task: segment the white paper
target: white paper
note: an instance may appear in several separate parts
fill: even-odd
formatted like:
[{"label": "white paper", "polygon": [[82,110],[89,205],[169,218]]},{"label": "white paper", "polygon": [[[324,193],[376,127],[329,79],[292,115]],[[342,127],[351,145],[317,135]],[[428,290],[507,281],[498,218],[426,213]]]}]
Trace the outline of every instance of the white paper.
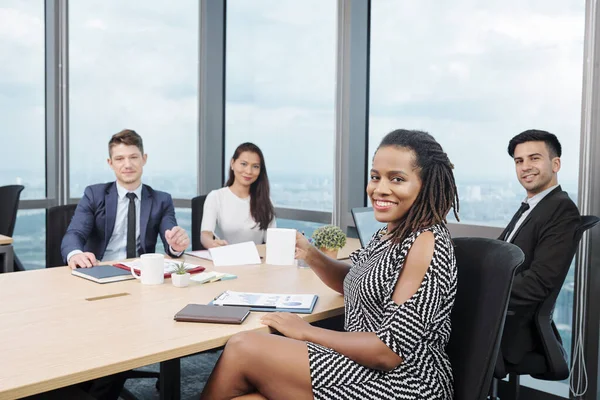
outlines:
[{"label": "white paper", "polygon": [[266,245],[266,263],[273,265],[288,265],[293,266],[295,253],[296,233],[296,229],[274,228],[267,228]]},{"label": "white paper", "polygon": [[214,265],[218,267],[226,266],[249,265],[261,263],[260,257],[258,251],[254,242],[249,241],[241,243],[211,248],[209,251]]},{"label": "white paper", "polygon": [[242,305],[263,307],[270,308],[297,309],[310,309],[315,296],[314,294],[283,294],[265,293],[237,292],[228,290],[223,293],[212,302],[216,305]]},{"label": "white paper", "polygon": [[209,251],[207,250],[199,250],[195,251],[185,252],[186,255],[188,255],[204,259],[208,260],[212,260],[212,258]]}]

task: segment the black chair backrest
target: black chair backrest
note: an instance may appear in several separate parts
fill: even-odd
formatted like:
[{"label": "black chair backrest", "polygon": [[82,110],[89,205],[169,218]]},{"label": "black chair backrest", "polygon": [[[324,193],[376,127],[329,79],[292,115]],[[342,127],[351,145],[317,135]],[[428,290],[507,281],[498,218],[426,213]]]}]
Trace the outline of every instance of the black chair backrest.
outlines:
[{"label": "black chair backrest", "polygon": [[575,237],[576,243],[578,244],[582,237],[585,232],[595,226],[600,222],[600,218],[596,216],[590,215],[581,216],[581,221],[579,226],[576,232]]},{"label": "black chair backrest", "polygon": [[201,227],[203,212],[204,205],[207,195],[203,195],[192,198],[191,208],[192,206],[191,215],[192,215],[191,238],[192,250],[203,250],[205,249],[201,242]]},{"label": "black chair backrest", "polygon": [[458,274],[458,285],[456,298],[451,317],[452,323],[452,330],[447,350],[452,366],[454,377],[455,399],[466,400],[481,400],[487,397],[493,374],[495,362],[498,354],[513,279],[516,268],[524,262],[524,254],[517,246],[499,240],[480,238],[454,238],[456,259]]},{"label": "black chair backrest", "polygon": [[[541,304],[536,311],[535,319],[536,327],[540,337],[543,347],[547,370],[541,374],[532,374],[532,376],[538,379],[549,380],[561,380],[566,379],[569,375],[569,365],[566,353],[562,345],[559,333],[553,321],[553,314],[556,302],[562,288],[562,284],[554,289],[551,293]],[[573,238],[573,242],[571,259],[575,254],[578,244],[585,231],[593,227],[600,222],[600,218],[593,216],[582,216],[581,221],[577,229]],[[570,266],[570,262],[564,269],[561,282],[564,282]]]},{"label": "black chair backrest", "polygon": [[77,204],[65,205],[52,207],[47,210],[46,221],[46,267],[53,267],[62,266],[66,264],[61,255],[61,243],[77,207]]},{"label": "black chair backrest", "polygon": [[0,234],[12,237],[14,232],[19,202],[21,193],[24,188],[25,187],[21,185],[0,186]]}]

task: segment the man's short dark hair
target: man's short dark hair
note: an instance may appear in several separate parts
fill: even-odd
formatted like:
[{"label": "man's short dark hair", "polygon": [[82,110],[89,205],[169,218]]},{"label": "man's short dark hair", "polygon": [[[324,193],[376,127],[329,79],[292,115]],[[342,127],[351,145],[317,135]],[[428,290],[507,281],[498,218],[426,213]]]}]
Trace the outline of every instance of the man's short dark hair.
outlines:
[{"label": "man's short dark hair", "polygon": [[133,130],[125,129],[117,133],[112,136],[108,144],[109,154],[109,158],[111,155],[111,151],[112,147],[122,144],[131,146],[132,145],[137,146],[141,153],[144,154],[143,145],[143,141],[140,135]]},{"label": "man's short dark hair", "polygon": [[551,158],[557,157],[561,157],[562,149],[560,142],[554,134],[541,130],[529,129],[517,135],[510,140],[508,147],[508,154],[512,157],[514,157],[514,152],[517,145],[527,142],[534,141],[544,141],[547,147]]}]

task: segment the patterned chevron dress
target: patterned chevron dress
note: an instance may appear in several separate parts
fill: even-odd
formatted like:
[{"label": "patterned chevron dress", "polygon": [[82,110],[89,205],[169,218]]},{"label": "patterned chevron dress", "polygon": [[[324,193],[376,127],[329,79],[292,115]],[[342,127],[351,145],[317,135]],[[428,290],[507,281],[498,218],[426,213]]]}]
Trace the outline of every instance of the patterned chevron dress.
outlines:
[{"label": "patterned chevron dress", "polygon": [[[447,400],[453,398],[453,383],[451,366],[445,350],[451,331],[450,315],[454,302],[457,283],[457,272],[453,247],[449,233],[446,228],[439,224],[421,231],[413,233],[400,244],[395,246],[390,240],[381,240],[381,231],[376,234],[366,247],[356,251],[350,256],[353,266],[344,281],[345,303],[345,329],[349,332],[375,332],[384,343],[404,360],[397,368],[389,372],[370,369],[355,362],[331,349],[309,342],[308,349],[314,399],[408,399]],[[408,252],[418,235],[427,230],[431,231],[435,238],[434,252],[430,266],[418,291],[402,305],[397,305],[392,299],[392,294]]]}]

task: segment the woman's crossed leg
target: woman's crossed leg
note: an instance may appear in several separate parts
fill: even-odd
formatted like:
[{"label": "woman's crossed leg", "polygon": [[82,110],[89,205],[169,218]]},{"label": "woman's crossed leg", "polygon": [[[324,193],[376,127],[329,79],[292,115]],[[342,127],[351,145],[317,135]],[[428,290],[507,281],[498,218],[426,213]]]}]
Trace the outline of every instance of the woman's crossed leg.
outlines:
[{"label": "woman's crossed leg", "polygon": [[233,336],[228,342],[205,387],[201,396],[201,400],[229,400],[249,393],[258,392],[270,400],[289,399],[308,400],[313,399],[307,346],[305,342],[276,335],[251,332],[245,332]]}]

